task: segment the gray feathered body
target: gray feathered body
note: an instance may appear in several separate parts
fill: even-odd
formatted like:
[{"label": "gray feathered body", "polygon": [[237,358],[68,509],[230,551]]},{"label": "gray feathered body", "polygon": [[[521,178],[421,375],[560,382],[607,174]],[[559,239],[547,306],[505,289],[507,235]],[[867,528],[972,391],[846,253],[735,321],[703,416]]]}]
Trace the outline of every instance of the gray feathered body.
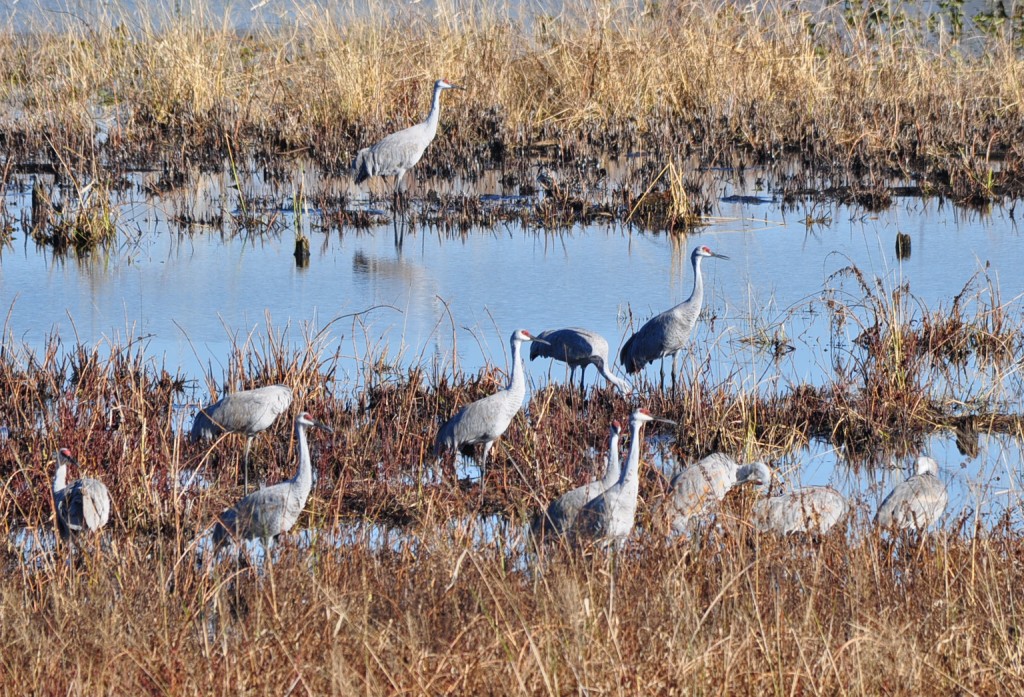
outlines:
[{"label": "gray feathered body", "polygon": [[218,401],[201,409],[196,415],[190,433],[190,440],[194,442],[204,439],[212,439],[224,432],[242,433],[250,438],[270,427],[277,417],[291,406],[293,395],[291,388],[283,385],[274,385],[254,389],[239,391],[226,395]]},{"label": "gray feathered body", "polygon": [[110,499],[108,490],[103,483],[95,479],[85,478],[76,481],[62,491],[54,494],[59,527],[63,536],[84,531],[94,532],[99,530],[108,523],[110,512]]},{"label": "gray feathered body", "polygon": [[549,343],[532,342],[530,349],[530,360],[540,357],[546,357],[565,362],[573,372],[581,366],[584,371],[588,365],[594,365],[604,378],[623,392],[630,392],[630,386],[609,369],[609,349],[607,341],[601,335],[586,329],[574,327],[556,330],[545,330],[536,337]]},{"label": "gray feathered body", "polygon": [[70,485],[66,485],[67,460],[74,461],[62,451],[57,456],[57,466],[52,489],[59,530],[63,539],[81,532],[95,532],[105,526],[109,519],[111,508],[109,491],[101,481],[91,478],[84,478],[74,481]]},{"label": "gray feathered body", "polygon": [[303,510],[312,485],[302,486],[292,481],[288,481],[260,489],[246,496],[233,507],[222,513],[214,530],[213,540],[215,545],[223,544],[229,537],[248,540],[255,539],[269,540],[284,532],[289,531],[297,521]]},{"label": "gray feathered body", "polygon": [[577,544],[591,542],[620,548],[628,538],[634,528],[639,492],[639,478],[638,471],[642,443],[640,433],[644,422],[632,417],[630,424],[631,432],[629,453],[618,482],[591,500],[580,510],[570,531],[571,536]]},{"label": "gray feathered body", "polygon": [[377,143],[358,152],[352,166],[357,186],[373,176],[395,176],[397,186],[405,172],[417,164],[436,135],[438,126],[440,107],[440,94],[444,89],[442,80],[435,83],[430,113],[425,121],[387,136]]},{"label": "gray feathered body", "polygon": [[431,128],[430,123],[424,122],[389,135],[374,145],[359,151],[353,164],[356,185],[374,176],[395,176],[399,179],[421,159],[427,147],[436,134],[436,121]]},{"label": "gray feathered body", "polygon": [[849,509],[848,501],[834,488],[823,486],[812,486],[798,489],[783,495],[759,499],[753,506],[753,524],[760,531],[777,533],[783,535],[800,532],[824,534],[845,516]]},{"label": "gray feathered body", "polygon": [[218,547],[230,538],[243,539],[261,539],[268,542],[279,534],[289,531],[294,525],[303,511],[312,487],[312,468],[305,429],[311,425],[320,425],[300,417],[296,422],[296,437],[298,442],[299,456],[298,469],[294,477],[284,482],[260,489],[244,497],[235,506],[221,513],[213,532],[213,544]]},{"label": "gray feathered body", "polygon": [[589,482],[573,489],[552,501],[544,512],[536,516],[532,522],[531,531],[535,537],[545,538],[564,535],[570,530],[580,511],[588,503],[616,484],[621,475],[618,452],[619,430],[612,428],[603,479]]},{"label": "gray feathered body", "polygon": [[649,320],[626,341],[620,352],[620,361],[628,374],[637,373],[647,365],[660,358],[677,353],[685,347],[700,314],[703,300],[703,286],[700,268],[701,255],[694,253],[692,257],[694,276],[694,286],[690,297],[685,301],[664,312],[657,315]]},{"label": "gray feathered body", "polygon": [[942,516],[948,502],[948,493],[945,485],[934,473],[927,471],[912,476],[895,487],[881,504],[876,514],[876,523],[883,527],[899,530],[910,529],[923,531],[935,523]]},{"label": "gray feathered body", "polygon": [[485,465],[492,444],[506,431],[512,420],[522,407],[526,386],[521,354],[521,341],[514,333],[511,341],[512,353],[512,364],[510,381],[507,387],[493,394],[464,406],[440,428],[436,436],[434,447],[435,455],[454,450],[470,455],[472,446],[483,443],[485,447],[480,466]]},{"label": "gray feathered body", "polygon": [[722,500],[728,492],[737,482],[738,463],[733,458],[721,453],[714,453],[676,473],[671,480],[669,494],[661,507],[673,534],[684,534],[691,520],[703,514],[715,503]]}]

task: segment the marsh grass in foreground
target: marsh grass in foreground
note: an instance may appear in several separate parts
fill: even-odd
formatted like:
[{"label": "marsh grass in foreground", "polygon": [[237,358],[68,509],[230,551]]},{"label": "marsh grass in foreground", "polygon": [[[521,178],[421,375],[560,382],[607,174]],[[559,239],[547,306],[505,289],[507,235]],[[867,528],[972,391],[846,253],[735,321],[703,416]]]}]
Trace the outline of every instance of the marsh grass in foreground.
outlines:
[{"label": "marsh grass in foreground", "polygon": [[198,563],[186,538],[117,535],[109,551],[83,554],[78,562],[41,552],[25,565],[5,559],[0,595],[3,685],[12,692],[93,693],[229,694],[301,691],[311,694],[564,694],[582,691],[624,695],[721,692],[731,694],[1011,694],[1024,689],[1020,628],[1024,619],[1015,598],[1023,580],[1021,536],[1006,531],[973,539],[933,537],[918,545],[893,545],[875,536],[830,536],[819,543],[753,537],[742,525],[726,522],[723,533],[671,547],[639,541],[613,559],[558,556],[541,573],[525,569],[505,544],[473,545],[473,523],[455,524],[438,517],[411,528],[405,540],[382,549],[365,536],[338,547],[328,535],[316,535],[308,546],[280,545],[271,565],[253,566],[225,561],[212,571]]}]

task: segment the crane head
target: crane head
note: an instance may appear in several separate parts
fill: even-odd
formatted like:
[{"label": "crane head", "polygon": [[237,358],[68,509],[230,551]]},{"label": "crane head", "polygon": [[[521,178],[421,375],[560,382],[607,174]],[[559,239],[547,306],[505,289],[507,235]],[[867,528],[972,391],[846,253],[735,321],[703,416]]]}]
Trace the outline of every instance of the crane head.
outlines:
[{"label": "crane head", "polygon": [[535,341],[542,344],[550,344],[546,340],[535,337],[528,331],[524,329],[519,329],[514,332],[511,338],[511,342],[522,342]]},{"label": "crane head", "polygon": [[611,429],[616,435],[621,434],[622,430],[622,425],[620,421],[614,420],[611,425]]},{"label": "crane head", "polygon": [[930,457],[926,456],[919,456],[916,461],[916,474],[930,474],[938,476],[939,468],[937,461]]},{"label": "crane head", "polygon": [[759,487],[767,489],[770,485],[773,477],[773,472],[769,466],[762,461],[758,461],[741,467],[741,472],[738,478],[738,483],[751,483]]},{"label": "crane head", "polygon": [[722,254],[716,253],[706,246],[700,246],[695,248],[692,254],[695,260],[698,257],[711,257],[728,260],[728,256]]},{"label": "crane head", "polygon": [[464,90],[465,88],[451,83],[444,79],[440,79],[435,82],[435,89],[439,89],[443,90],[450,89]]},{"label": "crane head", "polygon": [[654,416],[645,408],[638,408],[631,416],[631,422],[637,422],[644,423],[652,421],[658,421],[674,425],[677,423],[674,421]]},{"label": "crane head", "polygon": [[77,465],[77,462],[73,456],[69,448],[65,447],[61,447],[56,454],[57,466]]},{"label": "crane head", "polygon": [[333,434],[333,429],[327,425],[314,419],[310,413],[305,411],[296,416],[296,427],[300,426],[317,428]]}]

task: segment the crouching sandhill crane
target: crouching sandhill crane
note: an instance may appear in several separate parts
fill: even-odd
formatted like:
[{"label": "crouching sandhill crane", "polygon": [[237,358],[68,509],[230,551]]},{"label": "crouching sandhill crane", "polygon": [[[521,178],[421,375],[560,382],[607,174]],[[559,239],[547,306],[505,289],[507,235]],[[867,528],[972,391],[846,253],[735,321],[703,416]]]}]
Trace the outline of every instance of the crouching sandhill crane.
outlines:
[{"label": "crouching sandhill crane", "polygon": [[109,493],[104,483],[92,478],[82,478],[72,482],[69,486],[66,482],[68,464],[79,466],[68,448],[62,448],[55,454],[57,463],[52,489],[59,531],[62,538],[67,539],[73,534],[98,531],[108,522],[111,506]]},{"label": "crouching sandhill crane", "polygon": [[740,481],[756,483],[762,496],[754,504],[752,512],[752,522],[755,528],[763,532],[772,532],[782,535],[793,533],[811,533],[824,534],[845,516],[849,510],[849,503],[837,490],[826,486],[811,486],[799,488],[779,496],[769,496],[773,471],[761,461],[741,468]]},{"label": "crouching sandhill crane", "polygon": [[524,342],[541,341],[525,330],[516,330],[510,337],[512,356],[511,374],[507,387],[493,394],[464,406],[440,428],[436,436],[434,448],[435,456],[453,450],[472,456],[472,446],[482,443],[484,447],[479,466],[483,470],[493,443],[506,431],[513,418],[521,409],[526,389],[525,373],[521,357],[521,347]]},{"label": "crouching sandhill crane", "polygon": [[671,533],[677,535],[686,533],[691,520],[702,515],[715,503],[723,499],[731,488],[736,485],[740,467],[736,460],[722,453],[714,453],[676,473],[671,480],[668,496],[658,505],[657,518],[666,523]]},{"label": "crouching sandhill crane", "polygon": [[312,465],[305,431],[311,427],[333,432],[331,428],[317,421],[307,412],[303,412],[295,419],[295,432],[299,453],[298,469],[294,477],[281,483],[260,489],[247,495],[234,506],[221,514],[213,531],[213,542],[215,551],[229,539],[261,539],[267,549],[270,541],[278,535],[291,529],[303,510],[312,486]]},{"label": "crouching sandhill crane", "polygon": [[930,457],[920,456],[916,462],[916,473],[896,486],[879,506],[875,519],[876,523],[885,529],[925,531],[942,516],[948,501],[948,493],[945,485],[938,477],[938,463]]},{"label": "crouching sandhill crane", "polygon": [[358,152],[352,166],[357,186],[372,176],[395,176],[394,192],[397,196],[403,175],[419,161],[436,134],[439,121],[441,93],[447,89],[464,89],[441,79],[435,82],[431,109],[425,121],[387,136],[377,143]]},{"label": "crouching sandhill crane", "polygon": [[249,490],[248,481],[249,458],[252,442],[256,435],[269,428],[280,414],[284,412],[290,407],[293,396],[292,389],[283,385],[274,385],[236,392],[226,395],[216,402],[202,408],[195,416],[189,437],[190,442],[213,439],[225,432],[238,433],[247,436],[244,454],[244,477],[245,493]]},{"label": "crouching sandhill crane", "polygon": [[[620,352],[620,362],[630,376],[640,371],[647,365],[668,355],[672,355],[672,383],[675,387],[677,356],[687,343],[701,311],[703,300],[703,285],[700,263],[703,258],[710,257],[728,260],[727,256],[716,253],[706,246],[701,246],[694,249],[691,255],[694,277],[693,291],[688,299],[672,308],[650,319],[626,341]],[[664,387],[664,362],[662,361],[661,382]]]},{"label": "crouching sandhill crane", "polygon": [[530,348],[530,361],[540,356],[566,362],[570,368],[570,383],[577,367],[581,368],[580,390],[584,392],[584,379],[587,366],[594,365],[600,374],[623,394],[628,395],[631,391],[630,385],[611,371],[610,367],[608,342],[600,335],[587,329],[577,328],[568,328],[555,330],[546,330],[537,335],[538,339],[545,340],[547,344],[533,343]]},{"label": "crouching sandhill crane", "polygon": [[613,421],[610,428],[609,447],[604,476],[599,480],[590,482],[575,488],[552,501],[544,512],[539,512],[532,522],[531,531],[534,539],[540,541],[549,541],[566,534],[573,524],[581,509],[589,502],[616,484],[621,475],[618,448],[622,427],[619,421]]},{"label": "crouching sandhill crane", "polygon": [[641,429],[645,423],[656,420],[672,424],[676,422],[654,417],[648,410],[640,408],[632,413],[630,421],[630,442],[628,456],[617,483],[587,503],[580,511],[570,531],[570,536],[577,544],[594,543],[621,548],[634,528],[639,488],[639,461],[642,448]]}]

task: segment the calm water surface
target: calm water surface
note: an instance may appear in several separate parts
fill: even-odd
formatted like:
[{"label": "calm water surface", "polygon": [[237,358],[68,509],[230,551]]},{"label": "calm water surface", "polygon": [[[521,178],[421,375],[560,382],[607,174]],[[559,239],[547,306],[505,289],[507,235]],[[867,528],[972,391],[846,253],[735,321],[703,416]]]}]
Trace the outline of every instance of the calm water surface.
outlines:
[{"label": "calm water surface", "polygon": [[[167,223],[174,205],[135,193],[120,206],[123,234],[115,248],[80,259],[54,256],[19,233],[0,258],[0,292],[7,314],[7,335],[38,352],[50,335],[59,335],[66,346],[145,339],[148,356],[199,381],[207,372],[220,381],[232,345],[264,339],[268,320],[296,346],[304,346],[303,335],[326,328],[327,350],[340,352],[346,377],[354,380],[367,353],[387,352],[400,365],[435,363],[475,371],[486,363],[507,366],[508,336],[520,326],[534,332],[576,324],[602,333],[614,351],[641,322],[689,296],[693,284],[688,252],[701,243],[732,258],[704,260],[706,320],[700,324],[684,364],[689,376],[708,365],[706,379],[739,388],[780,389],[803,382],[824,383],[832,375],[834,361],[848,355],[861,328],[854,321],[836,332],[819,302],[828,288],[856,310],[864,295],[854,282],[829,277],[853,263],[889,291],[902,283],[929,310],[952,306],[953,299],[977,273],[988,274],[973,286],[983,300],[991,283],[1016,317],[1023,278],[1024,241],[1007,210],[996,209],[989,215],[967,214],[935,201],[905,200],[878,216],[834,205],[812,211],[829,222],[805,226],[806,209],[784,211],[778,203],[721,204],[713,224],[681,241],[616,225],[553,231],[527,229],[515,224],[455,236],[426,226],[407,231],[399,247],[391,223],[368,231],[320,232],[316,210],[310,210],[301,225],[311,237],[312,255],[308,268],[298,269],[293,258],[294,228],[289,210],[278,211],[286,223],[278,235],[228,235],[204,229],[184,234]],[[973,510],[989,516],[1019,502],[1020,443],[984,436],[978,458],[961,457],[951,435],[934,438],[931,447],[953,489],[950,515]],[[781,464],[791,484],[831,483],[858,496],[871,511],[901,471],[848,474],[831,446],[817,446]],[[760,331],[784,335],[795,350],[778,360],[742,340]],[[565,367],[545,360],[526,364],[532,385],[566,378]],[[29,182],[7,192],[7,206],[17,221],[28,204]],[[958,388],[972,394],[937,395],[961,399],[990,390],[983,371]],[[912,236],[912,256],[900,263],[893,248],[897,231]],[[217,193],[228,188],[213,177],[208,198],[229,211],[235,204]],[[1021,394],[1019,378],[1012,374],[1002,397],[1016,408]],[[646,374],[657,380],[657,363]]]}]

